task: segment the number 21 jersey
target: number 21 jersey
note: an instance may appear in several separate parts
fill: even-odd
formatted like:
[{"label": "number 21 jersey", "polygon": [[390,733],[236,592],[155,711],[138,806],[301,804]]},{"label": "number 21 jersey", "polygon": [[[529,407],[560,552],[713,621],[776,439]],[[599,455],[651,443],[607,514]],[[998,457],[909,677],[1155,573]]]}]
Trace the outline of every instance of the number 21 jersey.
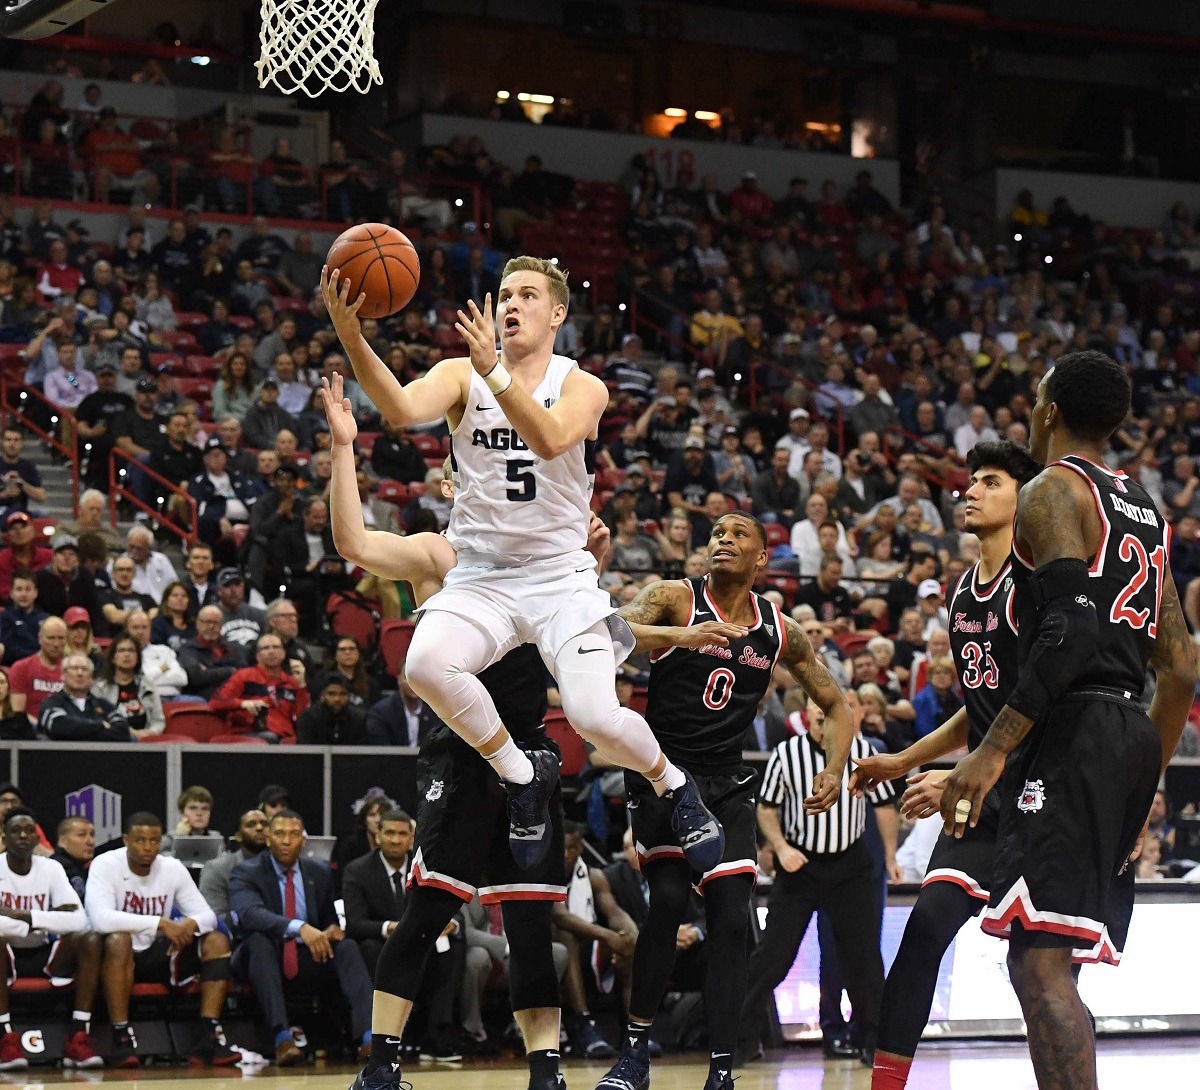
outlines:
[{"label": "number 21 jersey", "polygon": [[968,747],[973,750],[981,742],[1012,691],[1019,673],[1018,632],[1014,598],[1016,590],[1011,558],[989,583],[980,584],[978,563],[964,574],[949,601],[950,642],[969,719]]},{"label": "number 21 jersey", "polygon": [[[446,536],[458,553],[460,564],[481,563],[509,567],[550,559],[585,549],[594,471],[595,441],[588,439],[550,461],[538,458],[522,440],[482,378],[473,371],[464,415],[452,435],[451,453],[455,498]],[[561,397],[563,382],[577,364],[565,356],[552,355],[544,377],[531,396],[548,409]]]}]

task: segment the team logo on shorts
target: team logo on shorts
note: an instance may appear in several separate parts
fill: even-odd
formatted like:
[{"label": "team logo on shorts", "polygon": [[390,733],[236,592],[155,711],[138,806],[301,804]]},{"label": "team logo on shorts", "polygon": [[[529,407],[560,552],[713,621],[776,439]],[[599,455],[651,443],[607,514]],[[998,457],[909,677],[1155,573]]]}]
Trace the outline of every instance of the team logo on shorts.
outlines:
[{"label": "team logo on shorts", "polygon": [[444,790],[444,781],[440,780],[433,780],[428,789],[425,796],[425,800],[429,802],[436,802],[441,798]]},{"label": "team logo on shorts", "polygon": [[1017,803],[1017,807],[1020,811],[1028,813],[1040,810],[1044,804],[1045,796],[1043,780],[1026,781]]}]

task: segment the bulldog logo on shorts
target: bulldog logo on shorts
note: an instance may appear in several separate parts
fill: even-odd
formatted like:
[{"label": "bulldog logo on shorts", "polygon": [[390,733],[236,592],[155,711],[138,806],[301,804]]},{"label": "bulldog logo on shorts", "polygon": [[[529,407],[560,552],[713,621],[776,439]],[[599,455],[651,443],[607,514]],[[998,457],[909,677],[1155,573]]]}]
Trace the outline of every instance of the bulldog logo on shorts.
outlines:
[{"label": "bulldog logo on shorts", "polygon": [[425,796],[426,801],[435,802],[441,798],[444,788],[444,782],[441,780],[433,780],[430,784]]},{"label": "bulldog logo on shorts", "polygon": [[1016,806],[1020,811],[1028,813],[1040,810],[1044,804],[1045,796],[1043,780],[1026,781]]}]

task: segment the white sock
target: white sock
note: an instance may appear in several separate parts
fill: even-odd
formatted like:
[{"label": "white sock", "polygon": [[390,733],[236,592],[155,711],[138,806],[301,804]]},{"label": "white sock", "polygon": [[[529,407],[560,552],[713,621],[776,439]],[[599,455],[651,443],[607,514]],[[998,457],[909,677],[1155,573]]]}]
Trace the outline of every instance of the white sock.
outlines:
[{"label": "white sock", "polygon": [[3,1027],[6,1033],[11,1027],[10,1018],[10,1014],[0,1014],[0,1027]]},{"label": "white sock", "polygon": [[496,752],[485,758],[501,779],[507,782],[522,785],[532,782],[534,772],[532,764],[527,755],[519,749],[511,738]]},{"label": "white sock", "polygon": [[77,1010],[72,1012],[72,1021],[78,1023],[82,1023],[86,1031],[90,1033],[91,1012]]},{"label": "white sock", "polygon": [[668,792],[676,789],[685,783],[685,777],[682,771],[668,760],[662,773],[657,777],[648,778],[658,796],[662,796]]}]

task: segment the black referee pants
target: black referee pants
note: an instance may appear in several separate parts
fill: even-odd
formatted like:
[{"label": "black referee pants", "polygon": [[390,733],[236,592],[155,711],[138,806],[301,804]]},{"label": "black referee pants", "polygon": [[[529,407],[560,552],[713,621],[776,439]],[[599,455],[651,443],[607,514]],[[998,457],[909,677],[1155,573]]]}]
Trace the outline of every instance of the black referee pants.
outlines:
[{"label": "black referee pants", "polygon": [[768,899],[768,916],[765,931],[752,956],[749,967],[749,986],[741,1018],[740,1038],[750,1041],[761,1040],[766,1004],[791,968],[815,910],[822,907],[829,916],[847,992],[852,1003],[857,1046],[874,1049],[884,982],[879,930],[878,897],[872,857],[862,838],[846,851],[829,855],[813,855],[795,874],[778,869]]}]

